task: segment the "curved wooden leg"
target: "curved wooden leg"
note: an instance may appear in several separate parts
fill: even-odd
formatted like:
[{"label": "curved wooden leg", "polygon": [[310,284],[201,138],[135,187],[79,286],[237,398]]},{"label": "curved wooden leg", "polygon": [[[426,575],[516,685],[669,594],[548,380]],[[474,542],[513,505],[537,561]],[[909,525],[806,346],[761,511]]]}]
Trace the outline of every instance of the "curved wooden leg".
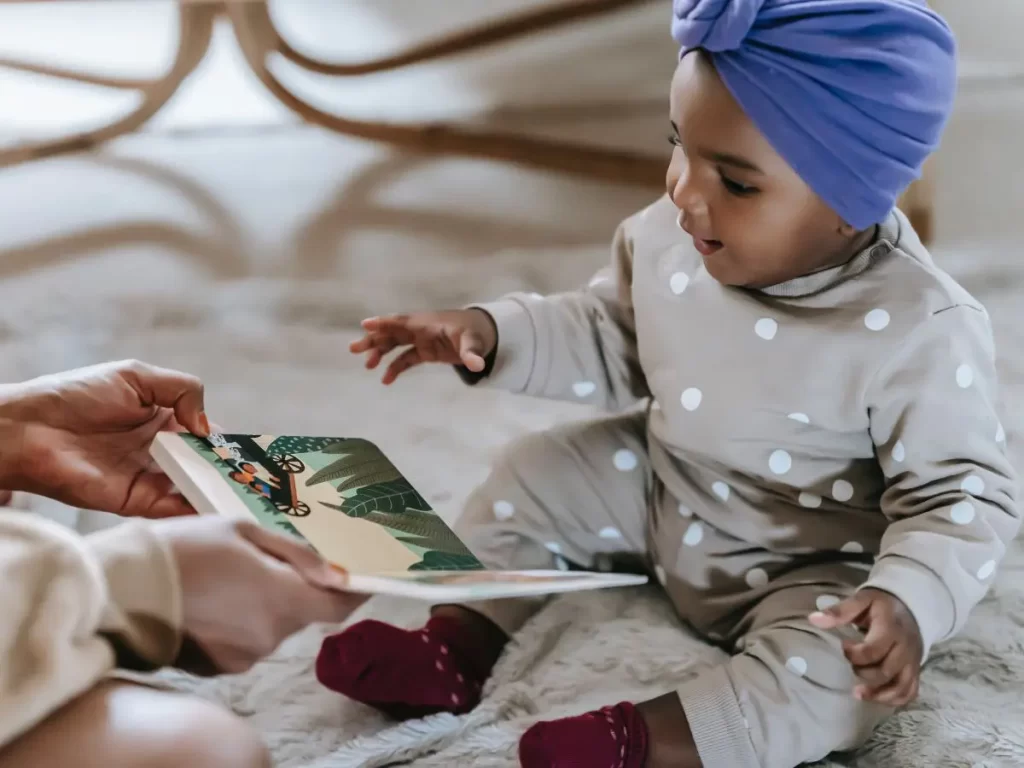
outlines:
[{"label": "curved wooden leg", "polygon": [[584,147],[574,143],[534,138],[497,131],[473,131],[444,124],[403,124],[378,121],[353,120],[327,113],[303,101],[278,80],[268,66],[269,56],[282,54],[301,65],[313,62],[312,71],[343,76],[395,68],[416,61],[424,61],[522,34],[629,4],[637,0],[575,0],[566,7],[519,16],[509,22],[465,33],[374,62],[354,65],[321,64],[297,54],[281,37],[274,26],[265,2],[228,3],[227,8],[239,45],[250,67],[268,90],[286,106],[305,120],[342,134],[390,144],[418,152],[488,158],[618,182],[653,186],[662,184],[668,159],[634,152]]},{"label": "curved wooden leg", "polygon": [[48,141],[17,145],[10,149],[0,150],[0,167],[91,147],[137,129],[158,112],[204,57],[210,45],[215,17],[220,11],[220,5],[184,3],[179,6],[179,46],[175,60],[166,75],[158,80],[151,81],[111,78],[76,73],[65,68],[26,64],[0,59],[0,66],[66,79],[114,88],[139,89],[143,96],[142,103],[130,114],[104,127]]}]

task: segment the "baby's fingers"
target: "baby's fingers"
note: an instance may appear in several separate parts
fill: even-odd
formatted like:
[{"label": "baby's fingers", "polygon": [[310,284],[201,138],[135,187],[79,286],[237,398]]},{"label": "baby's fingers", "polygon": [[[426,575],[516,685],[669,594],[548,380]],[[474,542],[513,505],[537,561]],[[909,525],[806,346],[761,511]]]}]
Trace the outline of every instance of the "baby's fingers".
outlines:
[{"label": "baby's fingers", "polygon": [[408,349],[392,361],[382,379],[382,383],[386,385],[393,383],[397,377],[407,370],[423,362],[423,358],[418,348],[413,347]]},{"label": "baby's fingers", "polygon": [[871,701],[894,707],[903,706],[916,698],[919,690],[919,675],[916,670],[911,667],[905,667],[895,679],[884,687],[873,690],[864,690],[863,685],[854,690],[856,695],[860,692],[859,698],[866,701]]},{"label": "baby's fingers", "polygon": [[871,622],[866,635],[861,642],[853,642],[847,641],[844,645],[844,652],[850,663],[856,667],[869,666],[878,664],[888,655],[895,645],[899,636],[894,627],[884,619],[876,619]]},{"label": "baby's fingers", "polygon": [[905,655],[900,647],[896,647],[880,663],[869,666],[855,666],[854,671],[858,678],[870,689],[878,689],[886,685],[896,678],[908,665],[905,659]]},{"label": "baby's fingers", "polygon": [[354,354],[361,354],[371,349],[374,345],[373,336],[370,334],[366,334],[361,338],[350,343],[349,348],[350,352]]}]

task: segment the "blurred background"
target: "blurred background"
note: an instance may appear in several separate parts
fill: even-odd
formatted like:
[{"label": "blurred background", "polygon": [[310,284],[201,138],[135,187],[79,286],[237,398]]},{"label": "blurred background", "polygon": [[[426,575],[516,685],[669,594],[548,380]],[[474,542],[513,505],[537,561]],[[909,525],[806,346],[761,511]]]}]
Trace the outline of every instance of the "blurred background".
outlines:
[{"label": "blurred background", "polygon": [[[604,263],[616,223],[659,196],[660,163],[667,159],[667,89],[677,52],[668,32],[670,0],[636,0],[597,15],[584,12],[606,0],[562,0],[581,17],[459,54],[353,78],[315,71],[332,63],[371,61],[456,32],[554,7],[549,0],[279,0],[217,4],[163,0],[123,0],[116,2],[10,2],[0,4],[0,382],[116,358],[135,357],[197,373],[207,382],[210,415],[229,431],[356,435],[377,440],[441,512],[451,519],[497,449],[514,435],[581,414],[579,408],[466,390],[448,370],[417,370],[386,391],[346,352],[359,320],[371,314],[457,305],[519,289],[547,292],[576,286]],[[996,325],[1012,441],[1024,375],[1024,312],[1021,308],[1024,177],[1024,4],[1016,0],[933,1],[960,37],[962,81],[957,111],[933,165],[927,203],[937,260],[989,305]],[[499,155],[524,137],[566,144],[576,152],[531,148],[548,159],[546,168],[495,158],[430,153],[339,132],[321,124],[340,118],[389,136],[387,125],[412,123],[502,133]],[[51,154],[44,147],[80,132],[103,131],[139,109],[154,115],[95,147]],[[85,530],[108,523],[101,515],[82,515],[34,500],[45,512]],[[53,76],[61,68],[88,75],[92,82]],[[411,140],[447,140],[432,128]],[[273,54],[281,39],[296,56]]]}]

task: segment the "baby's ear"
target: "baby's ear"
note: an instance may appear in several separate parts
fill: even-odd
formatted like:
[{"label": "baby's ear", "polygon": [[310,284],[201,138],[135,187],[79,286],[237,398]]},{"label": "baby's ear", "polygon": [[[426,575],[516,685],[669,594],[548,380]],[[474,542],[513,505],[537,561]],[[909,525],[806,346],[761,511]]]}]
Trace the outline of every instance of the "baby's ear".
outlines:
[{"label": "baby's ear", "polygon": [[842,220],[841,218],[837,217],[837,233],[843,237],[848,239],[852,239],[860,233],[856,228]]}]

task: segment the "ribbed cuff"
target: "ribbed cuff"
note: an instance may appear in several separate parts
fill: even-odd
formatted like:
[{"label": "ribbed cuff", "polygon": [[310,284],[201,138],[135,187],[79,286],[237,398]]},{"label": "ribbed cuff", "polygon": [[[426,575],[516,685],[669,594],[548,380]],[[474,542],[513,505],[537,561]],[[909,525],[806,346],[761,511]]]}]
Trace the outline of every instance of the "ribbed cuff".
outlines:
[{"label": "ribbed cuff", "polygon": [[510,298],[483,304],[475,304],[470,307],[487,312],[495,323],[498,341],[492,367],[486,378],[477,379],[481,385],[503,389],[515,393],[525,393],[533,371],[536,353],[536,333],[532,318],[524,305],[516,299]]},{"label": "ribbed cuff", "polygon": [[924,643],[924,657],[927,657],[932,646],[949,635],[956,623],[956,614],[953,599],[947,587],[932,570],[913,560],[897,555],[888,555],[877,559],[867,581],[859,589],[869,588],[881,590],[895,596],[905,604],[916,621]]},{"label": "ribbed cuff", "polygon": [[731,681],[725,666],[719,666],[701,673],[694,679],[681,686],[677,692],[692,733],[703,768],[761,768]]},{"label": "ribbed cuff", "polygon": [[87,545],[100,560],[107,582],[109,601],[101,621],[100,631],[114,642],[119,662],[132,668],[159,667],[172,662],[176,657],[180,648],[183,611],[180,578],[172,555],[162,541],[155,536],[146,522],[135,520],[122,523],[111,528],[86,537]]}]

